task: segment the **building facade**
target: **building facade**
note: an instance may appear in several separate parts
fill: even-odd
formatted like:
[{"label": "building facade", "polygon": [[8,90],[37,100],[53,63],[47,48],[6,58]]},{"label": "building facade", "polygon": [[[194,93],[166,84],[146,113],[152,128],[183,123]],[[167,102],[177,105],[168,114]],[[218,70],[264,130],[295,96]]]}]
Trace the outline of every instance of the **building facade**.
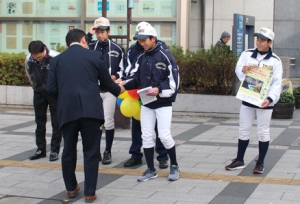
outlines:
[{"label": "building facade", "polygon": [[[136,24],[141,21],[148,21],[154,26],[158,33],[158,38],[166,42],[167,45],[177,44],[183,47],[183,49],[197,50],[201,48],[208,48],[216,43],[219,39],[223,31],[228,31],[231,35],[233,32],[233,18],[234,14],[241,14],[255,17],[255,31],[262,27],[269,27],[274,30],[276,36],[273,45],[274,51],[280,56],[286,56],[293,59],[293,65],[290,72],[291,78],[300,78],[300,63],[298,63],[300,56],[300,42],[298,39],[300,26],[300,16],[299,12],[300,8],[299,0],[199,0],[134,0],[134,7],[132,11],[131,37],[134,33]],[[65,46],[65,35],[69,29],[78,28],[88,31],[94,20],[102,15],[102,0],[69,0],[65,1],[45,0],[20,0],[16,1],[8,0],[0,0],[0,52],[27,52],[27,47],[30,41],[38,39],[42,40],[47,46],[54,47],[59,44]],[[127,35],[127,0],[107,0],[107,17],[111,22],[111,35]],[[232,39],[227,44],[232,46]]]},{"label": "building facade", "polygon": [[[185,35],[188,36],[187,41],[184,45],[191,50],[196,50],[200,48],[208,48],[219,40],[222,32],[227,31],[232,34],[234,32],[233,27],[233,14],[241,14],[255,17],[255,32],[261,27],[268,27],[274,30],[275,34],[275,37],[272,48],[277,55],[291,58],[290,77],[295,84],[300,84],[300,41],[298,40],[300,31],[300,7],[299,0],[245,0],[191,0],[184,3],[189,4],[190,12],[187,12],[188,24]],[[232,39],[226,44],[232,46]],[[184,42],[184,38],[179,37],[183,43]]]},{"label": "building facade", "polygon": [[[54,47],[59,44],[65,46],[65,36],[69,29],[78,28],[88,31],[93,24],[93,21],[102,15],[102,0],[56,0],[20,0],[16,1],[10,0],[0,0],[0,37],[1,39],[0,52],[27,52],[27,47],[30,41],[38,39],[43,41],[47,46]],[[176,40],[177,10],[177,0],[135,0],[134,7],[132,10],[132,18],[134,19],[131,28],[131,33],[135,33],[135,27],[138,22],[143,21],[150,21],[158,32],[158,37],[169,45],[176,44]],[[127,0],[107,0],[107,17],[111,22],[111,35],[127,35],[127,25],[126,21],[127,11]]]}]

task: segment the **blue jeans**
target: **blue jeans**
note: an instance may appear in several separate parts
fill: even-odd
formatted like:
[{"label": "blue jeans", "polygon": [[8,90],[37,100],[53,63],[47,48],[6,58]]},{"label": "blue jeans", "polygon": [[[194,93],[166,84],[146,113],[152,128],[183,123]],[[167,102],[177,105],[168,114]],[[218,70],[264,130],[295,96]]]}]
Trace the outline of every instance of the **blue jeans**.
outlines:
[{"label": "blue jeans", "polygon": [[[137,160],[138,160],[142,159],[143,155],[143,154],[141,151],[142,143],[142,139],[141,134],[142,136],[140,121],[137,120],[132,117],[132,142],[131,146],[129,150],[129,153],[132,154],[131,158]],[[156,138],[156,143],[155,150],[158,155],[157,158],[158,161],[168,160],[168,156],[167,151],[161,141],[158,136],[157,130],[157,126],[155,126]]]}]

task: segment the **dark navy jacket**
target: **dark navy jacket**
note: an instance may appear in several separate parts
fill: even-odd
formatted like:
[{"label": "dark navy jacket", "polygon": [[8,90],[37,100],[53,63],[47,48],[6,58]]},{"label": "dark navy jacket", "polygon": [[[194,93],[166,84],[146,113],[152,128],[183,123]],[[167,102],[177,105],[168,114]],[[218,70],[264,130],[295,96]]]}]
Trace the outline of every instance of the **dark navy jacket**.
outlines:
[{"label": "dark navy jacket", "polygon": [[34,91],[41,93],[47,93],[47,86],[48,72],[50,61],[51,59],[59,54],[59,52],[53,50],[49,50],[47,47],[46,52],[46,56],[45,56],[43,61],[41,62],[36,61],[35,59],[31,58],[31,54],[28,54],[25,60],[25,69],[26,73]]},{"label": "dark navy jacket", "polygon": [[57,97],[58,99],[58,105],[57,109],[59,124],[61,128],[66,123],[83,118],[92,118],[104,120],[104,115],[101,96],[100,98],[98,81],[100,81],[101,86],[106,89],[115,96],[118,96],[120,92],[120,87],[112,81],[108,71],[105,66],[105,62],[97,52],[83,48],[81,45],[73,44],[67,50],[51,60],[50,65],[48,79],[48,93]]},{"label": "dark navy jacket", "polygon": [[[125,62],[126,62],[125,67],[124,74],[123,72],[123,77],[128,75],[132,67],[132,66],[136,60],[139,55],[143,52],[144,52],[144,48],[136,41],[136,43],[132,44],[128,50],[127,53]],[[162,46],[163,49],[168,50],[168,48],[166,44],[163,41],[157,40],[157,44],[161,46]]]},{"label": "dark navy jacket", "polygon": [[122,77],[123,72],[124,68],[124,64],[123,60],[124,54],[124,49],[118,44],[112,40],[110,39],[109,41],[101,42],[97,40],[92,40],[92,34],[88,33],[89,49],[94,50],[101,52],[104,59],[111,75],[115,75],[117,79]]},{"label": "dark navy jacket", "polygon": [[128,90],[138,88],[142,89],[150,86],[159,88],[159,93],[157,96],[157,100],[145,105],[146,107],[154,109],[167,106],[172,106],[172,102],[175,101],[179,84],[179,72],[177,64],[174,58],[169,51],[163,49],[161,45],[157,44],[152,50],[145,51],[140,55],[139,55],[135,63],[132,67],[130,74],[132,80],[128,80],[128,82],[123,86]]}]

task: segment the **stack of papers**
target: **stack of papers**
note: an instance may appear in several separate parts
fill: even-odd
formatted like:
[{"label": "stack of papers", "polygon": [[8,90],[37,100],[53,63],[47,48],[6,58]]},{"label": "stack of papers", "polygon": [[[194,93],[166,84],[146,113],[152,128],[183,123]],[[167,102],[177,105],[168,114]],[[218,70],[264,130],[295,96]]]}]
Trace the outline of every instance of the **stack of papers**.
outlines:
[{"label": "stack of papers", "polygon": [[145,105],[152,102],[157,100],[157,98],[158,97],[154,96],[147,95],[147,92],[153,88],[150,86],[142,89],[139,89],[137,92],[139,95],[143,105]]}]

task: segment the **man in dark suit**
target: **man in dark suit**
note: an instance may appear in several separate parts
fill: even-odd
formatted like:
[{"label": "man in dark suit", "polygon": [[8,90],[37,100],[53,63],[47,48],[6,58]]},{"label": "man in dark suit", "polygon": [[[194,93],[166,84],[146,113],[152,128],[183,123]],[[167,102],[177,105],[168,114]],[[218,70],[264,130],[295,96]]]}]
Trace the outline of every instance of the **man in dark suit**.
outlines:
[{"label": "man in dark suit", "polygon": [[70,198],[75,197],[80,188],[77,182],[75,172],[77,156],[77,152],[78,132],[80,131],[82,140],[84,157],[84,168],[85,176],[84,193],[86,202],[93,202],[97,197],[95,193],[96,189],[98,173],[100,153],[100,126],[104,123],[104,119],[102,102],[99,91],[98,81],[100,81],[100,86],[117,96],[124,91],[124,87],[116,84],[112,81],[106,66],[105,62],[99,53],[92,50],[88,50],[87,38],[85,32],[79,29],[75,29],[69,31],[66,37],[67,50],[51,60],[48,79],[48,92],[58,98],[58,117],[60,128],[62,129],[64,141],[64,148],[62,158],[62,171],[67,193]]}]

